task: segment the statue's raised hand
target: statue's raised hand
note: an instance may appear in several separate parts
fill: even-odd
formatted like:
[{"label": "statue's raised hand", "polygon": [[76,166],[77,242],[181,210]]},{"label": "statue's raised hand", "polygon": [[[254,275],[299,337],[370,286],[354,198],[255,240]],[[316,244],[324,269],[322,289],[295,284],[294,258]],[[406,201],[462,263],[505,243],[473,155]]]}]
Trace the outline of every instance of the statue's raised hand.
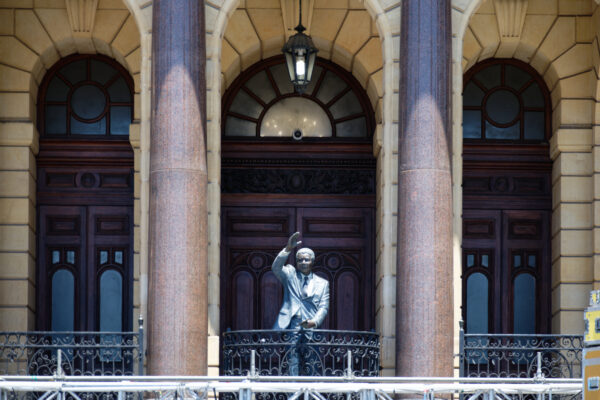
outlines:
[{"label": "statue's raised hand", "polygon": [[285,249],[286,252],[291,252],[295,247],[299,246],[302,242],[297,240],[300,236],[300,233],[298,232],[293,233],[288,240],[288,241],[287,245]]}]

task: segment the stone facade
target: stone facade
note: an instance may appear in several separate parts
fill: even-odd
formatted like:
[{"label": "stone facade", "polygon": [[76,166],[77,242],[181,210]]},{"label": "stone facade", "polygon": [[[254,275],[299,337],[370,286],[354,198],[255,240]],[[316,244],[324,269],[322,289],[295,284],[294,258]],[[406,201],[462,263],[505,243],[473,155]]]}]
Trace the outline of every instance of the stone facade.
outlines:
[{"label": "stone facade", "polygon": [[[553,112],[551,150],[553,163],[552,274],[552,327],[554,333],[580,333],[583,329],[582,309],[587,305],[587,291],[600,287],[600,137],[598,110],[600,62],[600,9],[593,0],[513,0],[521,5],[510,12],[497,0],[452,0],[452,164],[454,293],[461,294],[462,180],[462,74],[475,63],[490,58],[515,58],[530,64],[542,76],[551,92]],[[87,30],[74,23],[64,0],[0,0],[0,330],[35,330],[36,194],[36,158],[39,137],[36,128],[36,102],[38,87],[46,71],[60,59],[74,53],[100,53],[115,59],[129,71],[135,82],[134,122],[130,129],[130,141],[134,150],[134,315],[146,315],[148,299],[150,132],[152,0],[89,0],[95,8],[94,22]],[[376,246],[376,330],[381,334],[383,375],[395,374],[396,258],[398,173],[397,169],[400,51],[400,2],[396,0],[306,0],[305,23],[322,57],[332,60],[353,73],[368,94],[376,114],[374,153],[377,159]],[[260,60],[276,54],[290,33],[290,21],[298,20],[281,6],[297,3],[274,0],[206,0],[206,39],[208,218],[208,374],[218,373],[220,237],[220,177],[221,97],[231,82],[247,67]],[[455,333],[460,319],[461,295],[454,295]]]}]

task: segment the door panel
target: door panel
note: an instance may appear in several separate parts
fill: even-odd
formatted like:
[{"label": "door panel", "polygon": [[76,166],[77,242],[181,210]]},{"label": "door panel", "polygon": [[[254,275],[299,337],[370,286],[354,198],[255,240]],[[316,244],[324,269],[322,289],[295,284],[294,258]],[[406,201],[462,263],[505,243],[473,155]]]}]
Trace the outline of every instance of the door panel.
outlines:
[{"label": "door panel", "polygon": [[[464,209],[463,214],[463,319],[468,333],[543,333],[548,331],[550,310],[549,293],[550,250],[548,244],[550,212],[542,210],[470,210]],[[476,302],[487,297],[488,301],[487,308],[487,332],[483,331],[485,324],[484,309]],[[536,322],[528,324],[528,317],[524,317],[528,305],[537,302],[533,308],[533,315],[528,315]],[[531,285],[527,282],[534,282],[535,293],[526,293]],[[476,292],[484,289],[487,281],[487,296]],[[515,319],[521,322],[515,325]]]},{"label": "door panel", "polygon": [[[373,279],[372,228],[373,210],[368,208],[253,207],[222,207],[222,236],[221,303],[224,309],[222,317],[222,329],[270,329],[274,323],[282,302],[283,290],[282,286],[270,270],[271,264],[278,253],[285,245],[289,236],[296,231],[301,231],[302,247],[311,247],[316,253],[314,272],[330,281],[330,310],[322,326],[323,329],[339,329],[368,330],[374,328],[373,295],[372,283]],[[287,261],[292,263],[294,255]]]},{"label": "door panel", "polygon": [[[53,330],[65,327],[54,326],[53,303],[53,275],[61,269],[69,270],[74,276],[74,310],[72,330],[100,330],[101,302],[105,305],[103,313],[105,325],[122,330],[131,330],[132,282],[132,257],[131,241],[132,207],[120,206],[48,206],[40,205],[39,210],[38,279],[37,322],[39,330]],[[120,321],[115,321],[111,314],[121,316]],[[111,306],[119,305],[119,310],[111,309]],[[115,286],[115,282],[119,282],[120,288]]]}]

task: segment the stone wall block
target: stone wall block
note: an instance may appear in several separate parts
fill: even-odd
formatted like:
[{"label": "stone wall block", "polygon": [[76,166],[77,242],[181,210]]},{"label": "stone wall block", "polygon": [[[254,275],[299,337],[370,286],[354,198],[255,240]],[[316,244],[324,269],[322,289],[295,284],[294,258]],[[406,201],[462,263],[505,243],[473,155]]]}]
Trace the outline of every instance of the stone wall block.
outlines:
[{"label": "stone wall block", "polygon": [[588,16],[576,16],[576,41],[579,43],[591,43],[594,38],[594,34],[592,26],[592,17]]},{"label": "stone wall block", "polygon": [[21,41],[38,54],[42,56],[42,60],[46,68],[50,68],[60,57],[51,40],[47,33],[44,29],[40,21],[32,10],[15,10],[15,34]]},{"label": "stone wall block", "polygon": [[27,279],[35,283],[35,260],[26,252],[7,252],[3,253],[0,253],[0,265],[3,265],[0,269],[0,279]]},{"label": "stone wall block", "polygon": [[558,12],[558,0],[528,0],[528,13],[533,14],[541,14],[556,15]]},{"label": "stone wall block", "polygon": [[73,37],[66,9],[37,9],[34,11],[54,43],[59,54],[64,57],[77,52],[77,48]]},{"label": "stone wall block", "polygon": [[32,71],[38,57],[35,53],[14,37],[10,36],[0,36],[0,62],[6,65],[13,66],[20,69],[28,71]]},{"label": "stone wall block", "polygon": [[[524,24],[521,35],[519,44],[514,54],[514,57],[522,61],[529,63],[544,37],[556,19],[556,15],[526,15]],[[528,11],[531,12],[533,2],[529,1]]]},{"label": "stone wall block", "polygon": [[595,104],[594,100],[572,99],[562,99],[559,103],[553,113],[552,119],[553,119],[553,127],[574,126],[589,127],[592,123]]},{"label": "stone wall block", "polygon": [[474,14],[469,21],[469,26],[479,43],[482,47],[482,51],[479,57],[479,60],[487,59],[494,55],[498,47],[500,40],[496,16],[483,14],[484,15]]},{"label": "stone wall block", "polygon": [[[592,53],[592,48],[591,44],[577,44],[566,52],[553,62],[553,70],[558,78],[561,78],[578,74],[590,70],[592,65],[592,61],[591,57]],[[549,87],[553,87],[555,83],[553,80],[545,79]],[[588,94],[587,98],[592,94]]]},{"label": "stone wall block", "polygon": [[113,41],[112,44],[115,49],[120,52],[120,55],[124,57],[130,54],[135,49],[140,46],[140,34],[135,22],[134,16],[130,15],[129,16],[124,24]]},{"label": "stone wall block", "polygon": [[0,94],[0,119],[7,120],[20,120],[33,118],[33,110],[30,109],[30,97],[28,93],[15,93],[5,92]]},{"label": "stone wall block", "polygon": [[468,61],[467,65],[464,70],[468,70],[471,66],[475,64],[480,57],[482,50],[482,48],[477,39],[470,28],[471,27],[467,27],[463,40],[463,57]]},{"label": "stone wall block", "polygon": [[14,35],[14,9],[0,9],[0,35]]},{"label": "stone wall block", "polygon": [[575,17],[561,17],[555,22],[542,43],[532,61],[532,66],[538,71],[544,72],[549,64],[549,63],[575,44]]},{"label": "stone wall block", "polygon": [[592,11],[592,2],[587,0],[558,0],[558,15],[591,15]]},{"label": "stone wall block", "polygon": [[552,266],[552,287],[556,287],[559,283],[588,283],[593,280],[593,259],[589,257],[560,257]]}]

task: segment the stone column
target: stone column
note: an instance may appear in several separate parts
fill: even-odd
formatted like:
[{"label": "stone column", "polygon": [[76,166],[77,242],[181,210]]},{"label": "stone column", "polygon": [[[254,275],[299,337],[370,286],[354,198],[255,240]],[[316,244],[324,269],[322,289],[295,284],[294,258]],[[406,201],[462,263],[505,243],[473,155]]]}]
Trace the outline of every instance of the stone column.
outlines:
[{"label": "stone column", "polygon": [[451,136],[451,33],[450,0],[403,0],[401,12],[400,121],[399,142],[397,280],[396,341],[396,371],[398,376],[451,376],[453,372],[453,290],[452,257]]},{"label": "stone column", "polygon": [[204,1],[192,0],[154,0],[153,5],[152,72],[152,117],[150,167],[150,230],[148,316],[148,372],[152,375],[204,375],[207,370],[207,244],[206,100],[205,65],[206,67]]}]

